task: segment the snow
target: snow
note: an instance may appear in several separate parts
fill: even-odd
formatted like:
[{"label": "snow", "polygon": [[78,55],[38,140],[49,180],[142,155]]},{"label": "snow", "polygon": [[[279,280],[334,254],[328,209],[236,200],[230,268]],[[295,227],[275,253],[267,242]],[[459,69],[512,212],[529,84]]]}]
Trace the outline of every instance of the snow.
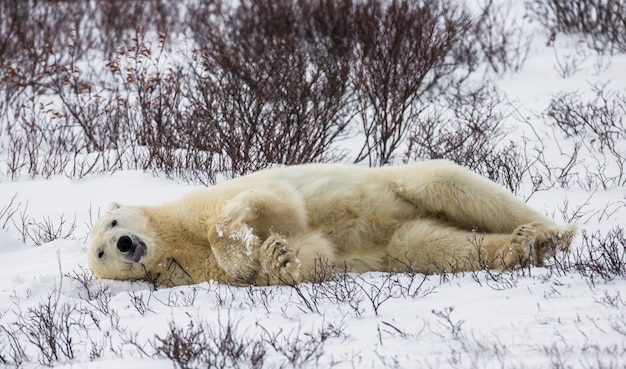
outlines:
[{"label": "snow", "polygon": [[[109,175],[95,175],[76,180],[63,177],[24,179],[0,178],[0,210],[13,200],[19,211],[8,226],[0,231],[0,327],[0,358],[9,356],[11,342],[7,331],[29,322],[29,314],[52,300],[58,322],[64,308],[73,309],[71,331],[74,350],[72,359],[62,355],[50,365],[59,368],[173,368],[173,361],[156,354],[160,339],[167,336],[172,322],[184,330],[192,323],[209,327],[215,335],[231,323],[238,337],[253,342],[264,341],[265,367],[406,368],[626,368],[626,281],[622,276],[611,280],[591,279],[575,272],[559,273],[549,268],[532,268],[498,276],[483,272],[439,276],[391,275],[384,273],[348,274],[340,290],[346,297],[330,297],[324,287],[308,284],[295,287],[233,287],[210,282],[192,286],[155,289],[150,283],[100,280],[89,280],[86,256],[87,235],[92,224],[112,200],[127,204],[160,204],[200,186],[157,177],[138,171],[119,171]],[[626,92],[626,55],[614,55],[599,68],[593,53],[581,60],[577,71],[565,79],[559,74],[554,48],[546,46],[541,32],[535,31],[531,51],[521,71],[507,73],[495,83],[510,104],[512,134],[507,137],[533,137],[532,129],[547,139],[547,155],[557,161],[572,143],[552,136],[550,128],[535,126],[543,121],[536,116],[546,108],[552,95],[560,91],[575,91],[592,98],[592,84],[606,84],[608,90]],[[531,194],[527,187],[519,196],[558,222],[573,220],[584,230],[606,232],[616,226],[623,226],[626,215],[626,187],[617,187],[591,192],[576,188],[553,188]],[[77,225],[70,239],[47,242],[38,247],[20,232],[20,221],[40,222],[46,219]],[[575,56],[576,40],[558,36],[555,47],[561,61],[567,55]],[[39,367],[44,359],[36,346],[23,341],[31,361],[23,367]],[[594,165],[591,158],[583,157],[588,165]],[[275,349],[269,342],[275,342],[282,350]],[[535,125],[519,124],[520,119]],[[248,241],[252,234],[241,234]],[[239,367],[252,367],[249,362]]]},{"label": "snow", "polygon": [[[292,287],[232,287],[211,282],[192,286],[153,289],[151,285],[141,282],[91,281],[91,289],[105,288],[110,295],[109,309],[114,312],[125,331],[124,335],[85,299],[87,291],[74,277],[86,270],[85,239],[57,240],[38,247],[23,244],[14,232],[0,231],[2,269],[0,278],[1,324],[8,325],[18,320],[16,312],[23,312],[53,297],[61,303],[92,310],[100,320],[100,328],[86,319],[83,328],[77,329],[76,359],[59,361],[59,368],[128,368],[132,367],[173,368],[171,360],[143,354],[127,341],[133,338],[149,352],[155,336],[166,337],[170,321],[184,328],[191,321],[200,321],[215,329],[230,321],[241,335],[258,339],[276,336],[287,347],[309,340],[321,332],[339,328],[340,333],[333,333],[302,367],[394,367],[426,367],[439,368],[472,367],[489,368],[502,367],[550,367],[558,357],[566,367],[585,368],[601,363],[607,367],[623,367],[626,336],[617,332],[614,327],[626,328],[624,317],[626,282],[621,278],[595,284],[578,274],[552,275],[549,269],[534,268],[493,281],[484,273],[427,277],[417,294],[400,292],[397,286],[406,284],[410,276],[395,276],[401,281],[395,285],[384,272],[347,276],[364,284],[366,290],[351,294],[352,303],[320,298],[311,284],[301,286],[302,294],[310,301],[318,297],[312,310]],[[29,201],[29,214],[76,216],[81,235],[88,230],[90,221],[88,209],[103,209],[110,200],[156,203],[172,198],[195,187],[138,173],[120,173],[109,176],[97,176],[76,182],[62,178],[16,182],[3,181],[0,203],[7,204],[15,189],[19,188],[19,198]],[[604,200],[623,195],[623,188],[604,192],[590,206],[604,207]],[[268,347],[267,363],[285,364],[286,357]],[[104,345],[103,358],[89,359],[92,342]],[[536,205],[549,204],[541,208],[549,212],[553,203],[546,192],[542,198],[534,198]],[[587,193],[570,193],[572,202],[587,203]],[[374,297],[378,287],[382,287],[383,296],[393,296],[385,301]],[[617,297],[623,299],[614,306],[606,302]],[[610,223],[623,220],[624,209]],[[125,189],[133,193],[135,197],[122,194]]]}]

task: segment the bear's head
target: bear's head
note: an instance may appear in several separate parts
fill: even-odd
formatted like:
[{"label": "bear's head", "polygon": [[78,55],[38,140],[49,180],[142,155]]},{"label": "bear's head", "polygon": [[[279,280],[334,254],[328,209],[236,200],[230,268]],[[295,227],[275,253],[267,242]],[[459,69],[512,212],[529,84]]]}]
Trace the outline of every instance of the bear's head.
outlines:
[{"label": "bear's head", "polygon": [[155,233],[151,228],[143,210],[137,207],[123,206],[117,203],[111,203],[106,214],[94,223],[89,237],[90,241],[88,251],[88,263],[96,278],[127,280],[140,279],[146,278],[150,265],[156,259],[154,243]]}]

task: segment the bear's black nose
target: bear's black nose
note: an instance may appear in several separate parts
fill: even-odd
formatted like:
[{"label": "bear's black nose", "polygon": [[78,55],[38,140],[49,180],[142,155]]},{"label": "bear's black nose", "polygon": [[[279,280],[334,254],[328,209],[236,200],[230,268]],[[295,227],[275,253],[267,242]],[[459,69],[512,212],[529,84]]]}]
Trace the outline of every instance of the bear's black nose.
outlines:
[{"label": "bear's black nose", "polygon": [[117,246],[118,250],[124,253],[129,252],[132,248],[133,244],[132,239],[128,236],[123,236],[121,237],[120,237],[117,243]]}]

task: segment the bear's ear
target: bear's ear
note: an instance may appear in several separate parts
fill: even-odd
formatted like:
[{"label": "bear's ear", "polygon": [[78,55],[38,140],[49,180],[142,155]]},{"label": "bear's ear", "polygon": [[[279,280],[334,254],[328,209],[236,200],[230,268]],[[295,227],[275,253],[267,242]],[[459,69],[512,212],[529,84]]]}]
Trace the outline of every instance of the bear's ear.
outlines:
[{"label": "bear's ear", "polygon": [[120,208],[123,206],[120,203],[116,202],[111,202],[109,205],[107,210],[110,212]]}]

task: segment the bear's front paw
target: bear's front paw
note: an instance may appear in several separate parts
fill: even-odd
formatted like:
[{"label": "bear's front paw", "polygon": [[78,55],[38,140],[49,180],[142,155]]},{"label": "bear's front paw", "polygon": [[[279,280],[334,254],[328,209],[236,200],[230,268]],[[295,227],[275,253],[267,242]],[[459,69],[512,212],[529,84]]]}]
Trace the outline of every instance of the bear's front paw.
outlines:
[{"label": "bear's front paw", "polygon": [[257,279],[257,284],[265,284],[269,285],[282,284],[294,284],[298,282],[300,271],[301,263],[287,243],[286,239],[276,234],[271,234],[260,247],[259,259],[261,266]]}]

